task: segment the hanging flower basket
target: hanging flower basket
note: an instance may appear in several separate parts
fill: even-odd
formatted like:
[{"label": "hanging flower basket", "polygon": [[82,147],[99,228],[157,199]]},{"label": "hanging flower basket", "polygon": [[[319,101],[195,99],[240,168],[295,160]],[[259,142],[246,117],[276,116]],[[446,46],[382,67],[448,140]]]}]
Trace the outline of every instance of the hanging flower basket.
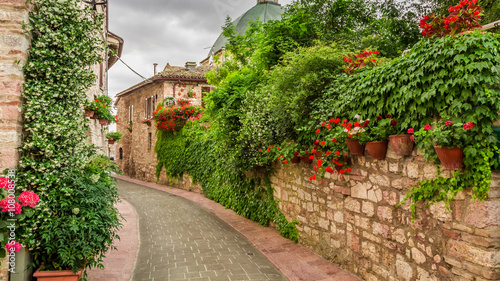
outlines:
[{"label": "hanging flower basket", "polygon": [[377,160],[381,160],[385,159],[386,154],[388,145],[388,141],[376,141],[372,142],[367,142],[366,145],[366,149],[369,154],[372,158]]},{"label": "hanging flower basket", "polygon": [[99,119],[99,124],[103,125],[107,125],[108,124],[108,120],[106,119]]},{"label": "hanging flower basket", "polygon": [[40,271],[40,269],[38,269],[33,275],[33,277],[36,277],[38,281],[54,281],[58,280],[71,281],[76,281],[80,280],[83,276],[83,269],[81,269],[76,273],[74,273],[70,270],[66,270],[44,271]]},{"label": "hanging flower basket", "polygon": [[391,147],[395,152],[397,155],[402,156],[407,156],[411,154],[413,150],[414,144],[414,143],[415,142],[411,141],[411,135],[409,134],[403,134],[399,135],[390,135],[389,138],[389,143]]},{"label": "hanging flower basket", "polygon": [[85,117],[87,117],[92,118],[94,115],[95,111],[91,110],[85,110]]},{"label": "hanging flower basket", "polygon": [[463,169],[464,167],[464,161],[463,163],[464,155],[463,150],[457,147],[451,148],[444,147],[434,146],[434,148],[436,152],[439,159],[445,168],[445,169],[452,170]]},{"label": "hanging flower basket", "polygon": [[108,144],[110,144],[110,145],[115,143],[115,140],[113,138],[109,138],[108,140]]},{"label": "hanging flower basket", "polygon": [[358,140],[348,139],[346,139],[346,143],[352,155],[364,155],[364,150],[365,146],[360,144]]}]

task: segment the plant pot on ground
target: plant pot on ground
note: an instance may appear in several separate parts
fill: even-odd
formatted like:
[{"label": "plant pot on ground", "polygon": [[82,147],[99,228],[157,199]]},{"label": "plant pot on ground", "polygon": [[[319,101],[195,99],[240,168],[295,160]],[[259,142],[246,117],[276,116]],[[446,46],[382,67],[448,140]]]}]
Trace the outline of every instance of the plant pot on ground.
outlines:
[{"label": "plant pot on ground", "polygon": [[439,159],[445,168],[445,169],[452,170],[463,169],[464,167],[464,161],[463,163],[464,155],[463,150],[457,147],[451,148],[444,147],[434,146],[434,148]]},{"label": "plant pot on ground", "polygon": [[73,271],[69,270],[62,270],[40,271],[40,267],[33,275],[33,277],[36,277],[38,281],[76,281],[80,280],[83,276],[84,269],[80,269],[77,273],[73,273]]},{"label": "plant pot on ground", "polygon": [[411,135],[407,134],[403,134],[399,135],[390,135],[389,138],[389,143],[391,147],[395,152],[397,155],[402,156],[407,156],[411,154],[413,150],[414,144],[414,143],[411,139]]},{"label": "plant pot on ground", "polygon": [[375,141],[371,142],[367,142],[366,145],[366,149],[368,153],[372,158],[377,160],[381,160],[385,159],[386,153],[387,151],[388,141]]}]

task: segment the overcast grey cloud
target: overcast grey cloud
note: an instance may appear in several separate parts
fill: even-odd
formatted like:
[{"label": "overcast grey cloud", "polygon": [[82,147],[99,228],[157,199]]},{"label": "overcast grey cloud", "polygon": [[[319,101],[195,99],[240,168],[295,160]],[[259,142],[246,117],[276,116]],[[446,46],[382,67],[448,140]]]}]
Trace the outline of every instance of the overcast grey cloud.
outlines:
[{"label": "overcast grey cloud", "polygon": [[[183,66],[186,61],[194,61],[199,62],[206,58],[210,48],[222,31],[226,16],[235,19],[255,5],[257,0],[109,0],[110,10],[110,30],[125,40],[122,59],[135,70],[145,77],[153,76],[153,63],[158,63],[161,71],[167,62],[173,65]],[[124,66],[121,62],[117,62],[109,71],[109,94],[113,96],[143,80]],[[279,3],[283,5],[289,4],[293,0],[280,0]]]}]

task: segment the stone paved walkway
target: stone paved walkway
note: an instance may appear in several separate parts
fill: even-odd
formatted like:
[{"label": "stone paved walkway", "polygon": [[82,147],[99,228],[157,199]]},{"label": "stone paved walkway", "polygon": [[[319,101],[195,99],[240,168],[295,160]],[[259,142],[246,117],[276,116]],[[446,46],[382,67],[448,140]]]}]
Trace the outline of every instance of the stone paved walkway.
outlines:
[{"label": "stone paved walkway", "polygon": [[120,181],[118,185],[120,197],[131,203],[136,209],[139,220],[140,246],[134,273],[132,280],[136,281],[149,280],[199,280],[214,281],[225,280],[229,281],[238,280],[287,280],[272,263],[241,235],[220,219],[194,203],[174,195],[125,181]]},{"label": "stone paved walkway", "polygon": [[[182,190],[116,175],[121,180],[119,185],[120,195],[135,206],[139,215],[141,243],[134,280],[179,280],[174,278],[182,277],[186,280],[269,280],[316,281],[359,281],[360,279],[325,260],[311,251],[280,236],[275,229],[261,226],[236,214],[202,195]],[[286,277],[285,279],[268,261],[272,262]],[[234,230],[245,236],[248,240],[242,239]],[[197,203],[193,204],[178,197]],[[261,252],[267,259],[262,259]]]}]

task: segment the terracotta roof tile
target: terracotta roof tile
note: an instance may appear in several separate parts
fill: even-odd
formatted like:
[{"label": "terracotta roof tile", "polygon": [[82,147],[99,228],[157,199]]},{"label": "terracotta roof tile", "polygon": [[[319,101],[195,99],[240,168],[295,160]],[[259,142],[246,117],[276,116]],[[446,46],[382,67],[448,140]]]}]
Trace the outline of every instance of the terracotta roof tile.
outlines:
[{"label": "terracotta roof tile", "polygon": [[195,71],[190,71],[185,68],[186,67],[175,66],[171,66],[167,64],[163,71],[157,74],[156,76],[166,78],[177,78],[206,79],[205,74],[212,70],[212,67],[208,66],[198,66]]}]

